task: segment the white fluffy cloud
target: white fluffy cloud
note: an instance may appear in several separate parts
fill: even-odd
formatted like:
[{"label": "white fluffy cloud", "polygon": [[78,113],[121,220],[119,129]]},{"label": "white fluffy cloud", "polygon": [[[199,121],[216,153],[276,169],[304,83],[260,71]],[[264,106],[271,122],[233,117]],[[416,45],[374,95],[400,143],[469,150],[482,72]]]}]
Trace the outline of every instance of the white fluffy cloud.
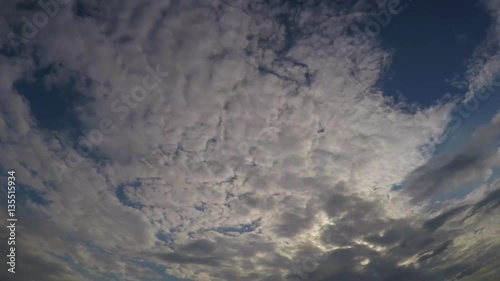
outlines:
[{"label": "white fluffy cloud", "polygon": [[[20,182],[39,192],[50,204],[31,203],[28,207],[48,223],[26,228],[27,245],[33,245],[42,238],[36,230],[53,227],[58,235],[33,248],[33,257],[58,265],[59,271],[40,280],[67,280],[69,273],[76,280],[104,278],[106,270],[128,275],[133,281],[154,273],[137,265],[136,258],[163,264],[170,275],[197,280],[280,280],[290,273],[304,249],[334,251],[337,246],[323,245],[322,237],[342,216],[332,216],[323,205],[332,194],[342,194],[350,204],[341,213],[358,207],[377,211],[376,220],[393,222],[418,217],[420,205],[413,205],[404,197],[390,197],[392,187],[429,159],[430,155],[422,153],[422,147],[432,148],[440,140],[449,120],[452,104],[440,104],[411,112],[398,107],[375,86],[391,56],[374,42],[365,42],[345,34],[344,29],[350,25],[352,10],[338,10],[336,17],[315,11],[297,15],[296,23],[303,37],[291,38],[286,26],[276,18],[276,14],[287,7],[271,7],[254,12],[244,1],[234,8],[223,3],[152,1],[84,1],[64,7],[21,51],[21,57],[0,57],[7,76],[1,79],[2,96],[0,134],[3,167],[17,170]],[[53,132],[38,128],[28,102],[12,89],[12,84],[31,71],[35,58],[39,66],[51,66],[56,70],[47,76],[48,81],[66,81],[78,75],[92,82],[78,91],[88,99],[74,108],[85,132],[101,127],[102,119],[111,120],[114,130],[103,134],[103,139],[91,148],[92,155],[78,157],[78,142],[67,132]],[[151,74],[147,67],[170,73],[142,101],[130,99],[131,91]],[[68,166],[63,180],[59,179],[52,162]],[[77,266],[71,266],[54,258],[68,256]],[[86,158],[73,167],[70,163],[74,157]],[[77,6],[88,16],[82,17],[75,14]],[[318,24],[325,25],[323,33],[315,31]],[[403,260],[416,253],[399,253]]]},{"label": "white fluffy cloud", "polygon": [[500,1],[492,0],[494,1],[481,1],[481,4],[487,9],[491,16],[492,24],[488,32],[487,37],[475,51],[473,58],[469,61],[468,78],[468,90],[467,98],[470,99],[479,93],[485,91],[491,87],[493,83],[497,82],[500,71],[500,54],[498,50],[498,45],[500,41],[500,31],[499,27],[500,17]]}]

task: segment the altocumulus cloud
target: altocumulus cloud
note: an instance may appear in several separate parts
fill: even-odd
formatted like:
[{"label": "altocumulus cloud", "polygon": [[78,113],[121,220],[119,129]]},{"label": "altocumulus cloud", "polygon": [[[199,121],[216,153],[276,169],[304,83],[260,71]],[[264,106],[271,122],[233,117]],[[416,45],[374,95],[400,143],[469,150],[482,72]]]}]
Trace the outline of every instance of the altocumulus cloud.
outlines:
[{"label": "altocumulus cloud", "polygon": [[[392,57],[378,42],[345,31],[370,15],[371,6],[363,1],[345,3],[325,2],[318,8],[313,1],[282,2],[254,1],[203,3],[196,1],[107,1],[87,0],[61,5],[58,14],[32,39],[19,46],[17,57],[6,50],[1,53],[0,137],[2,170],[15,169],[19,182],[34,195],[23,200],[19,215],[24,224],[19,230],[19,280],[109,280],[110,273],[133,280],[159,280],[168,276],[198,280],[489,280],[498,273],[498,215],[498,182],[488,177],[498,164],[498,116],[477,131],[461,154],[431,160],[420,148],[435,146],[443,139],[454,104],[442,103],[409,111],[383,94],[376,84]],[[89,81],[75,88],[84,101],[71,106],[84,132],[99,128],[102,119],[110,118],[115,129],[105,135],[69,176],[60,180],[49,163],[64,162],[67,155],[74,152],[77,139],[72,129],[51,130],[41,127],[32,109],[36,106],[12,86],[45,66],[52,70],[44,75],[45,86],[68,85],[76,75]],[[147,76],[146,66],[156,66],[170,74],[123,118],[110,110],[113,101],[120,100]],[[478,178],[485,179],[478,191],[463,199],[432,205],[433,196]],[[8,14],[0,29],[7,35],[26,12],[11,2],[4,4],[1,14]],[[401,182],[404,187],[400,192],[390,191]],[[408,159],[401,159],[400,154],[417,155]],[[450,186],[442,177],[450,177]]]}]

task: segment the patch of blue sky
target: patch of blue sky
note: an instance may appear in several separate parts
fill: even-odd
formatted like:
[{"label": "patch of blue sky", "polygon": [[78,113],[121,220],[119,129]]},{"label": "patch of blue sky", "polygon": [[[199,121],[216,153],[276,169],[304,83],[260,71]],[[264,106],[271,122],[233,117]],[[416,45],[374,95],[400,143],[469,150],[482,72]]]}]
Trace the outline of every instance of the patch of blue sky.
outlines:
[{"label": "patch of blue sky", "polygon": [[[28,75],[14,83],[14,89],[30,104],[31,114],[36,121],[39,128],[43,129],[59,131],[65,130],[66,131],[79,132],[83,128],[75,110],[76,106],[86,100],[77,89],[82,85],[76,85],[82,81],[72,80],[63,83],[51,84],[49,77],[59,71],[57,66],[52,65],[45,67],[36,66],[32,74]],[[85,81],[86,86],[90,86],[89,81]]]},{"label": "patch of blue sky", "polygon": [[399,14],[393,15],[389,24],[381,29],[380,35],[382,46],[386,49],[393,51],[391,64],[384,76],[379,82],[384,94],[400,100],[399,95],[408,102],[423,106],[429,106],[447,93],[456,94],[458,90],[447,81],[456,77],[463,79],[467,69],[466,60],[470,59],[475,49],[486,37],[488,28],[491,23],[489,15],[473,1],[442,0],[444,1],[413,1]]},{"label": "patch of blue sky", "polygon": [[[500,111],[500,89],[496,89],[487,100],[478,100],[479,104],[478,109],[472,112],[465,109],[462,109],[464,117],[457,112],[454,112],[453,115],[456,120],[460,120],[461,125],[455,130],[448,130],[448,133],[443,142],[437,145],[434,154],[436,156],[440,156],[446,154],[456,153],[461,151],[467,143],[474,132],[482,126],[490,124],[493,117]],[[451,127],[454,124],[450,124]]]}]

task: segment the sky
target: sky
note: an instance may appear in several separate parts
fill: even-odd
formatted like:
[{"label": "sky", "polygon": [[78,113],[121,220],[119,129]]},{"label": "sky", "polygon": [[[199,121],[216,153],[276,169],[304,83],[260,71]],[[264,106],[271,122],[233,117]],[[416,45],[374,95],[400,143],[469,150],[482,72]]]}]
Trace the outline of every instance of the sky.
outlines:
[{"label": "sky", "polygon": [[[464,281],[500,281],[500,239],[500,86],[500,1],[360,0],[339,1],[303,0],[209,0],[205,1],[143,0],[22,0],[4,2],[0,14],[0,177],[0,222],[0,281],[211,281],[234,280],[291,281],[391,281],[395,280]],[[15,182],[15,232],[8,231],[8,214],[9,182]],[[6,256],[15,251],[15,266]],[[16,244],[10,245],[8,237],[14,235]]]}]

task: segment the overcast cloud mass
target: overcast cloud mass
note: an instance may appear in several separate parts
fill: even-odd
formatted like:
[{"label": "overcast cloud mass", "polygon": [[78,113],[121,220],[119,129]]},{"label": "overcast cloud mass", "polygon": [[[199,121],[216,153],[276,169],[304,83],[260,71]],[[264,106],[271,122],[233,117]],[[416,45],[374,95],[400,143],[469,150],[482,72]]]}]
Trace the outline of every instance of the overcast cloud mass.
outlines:
[{"label": "overcast cloud mass", "polygon": [[[274,281],[419,281],[498,281],[500,277],[500,149],[500,83],[496,78],[500,72],[500,1],[437,1],[359,0],[339,1],[191,0],[22,0],[2,2],[0,25],[0,176],[2,188],[0,195],[0,279],[27,281],[253,280]],[[9,272],[8,215],[8,171],[16,171],[16,252],[15,273]]]}]

